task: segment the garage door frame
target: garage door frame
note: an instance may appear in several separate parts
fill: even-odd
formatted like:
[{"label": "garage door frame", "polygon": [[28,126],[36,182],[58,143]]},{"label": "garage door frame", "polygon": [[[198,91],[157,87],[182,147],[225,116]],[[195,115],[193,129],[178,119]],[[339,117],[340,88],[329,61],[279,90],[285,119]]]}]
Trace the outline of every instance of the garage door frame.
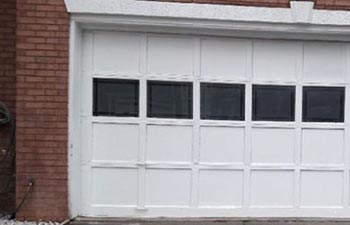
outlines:
[{"label": "garage door frame", "polygon": [[[171,18],[146,17],[132,16],[121,16],[116,15],[112,16],[90,15],[73,14],[71,18],[70,49],[69,105],[69,205],[71,216],[81,215],[82,211],[81,192],[81,174],[80,133],[82,127],[80,127],[80,111],[81,89],[80,78],[76,75],[81,73],[81,53],[82,33],[86,30],[98,29],[99,30],[114,30],[144,32],[170,33],[181,34],[210,35],[232,37],[267,38],[309,40],[326,40],[341,41],[350,40],[350,28],[331,25],[327,26],[313,25],[304,26],[299,24],[289,24],[250,22],[239,22],[225,21]],[[339,211],[335,210],[333,214],[323,213],[321,208],[318,212],[311,211],[306,215],[320,217],[321,214],[325,217],[333,217],[337,218],[350,216],[347,212]],[[284,214],[276,212],[276,216],[283,217],[288,217],[292,214]],[[251,215],[242,213],[236,212],[238,217],[246,217]],[[261,213],[256,215],[264,217],[264,209]],[[347,98],[349,102],[349,93],[347,93]]]}]

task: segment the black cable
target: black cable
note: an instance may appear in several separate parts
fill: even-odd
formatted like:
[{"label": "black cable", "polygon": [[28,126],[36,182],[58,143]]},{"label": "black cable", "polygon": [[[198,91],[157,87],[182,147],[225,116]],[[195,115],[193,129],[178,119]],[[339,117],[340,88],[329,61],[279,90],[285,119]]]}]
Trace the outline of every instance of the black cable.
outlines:
[{"label": "black cable", "polygon": [[35,178],[31,177],[29,180],[27,190],[20,203],[17,208],[16,208],[14,212],[11,213],[10,218],[10,219],[14,219],[16,216],[16,215],[19,211],[23,205],[25,201],[29,195],[32,190],[35,183]]},{"label": "black cable", "polygon": [[11,119],[11,115],[10,112],[6,106],[3,102],[0,102],[0,124],[5,124],[9,123]]},{"label": "black cable", "polygon": [[[0,169],[4,170],[1,174],[5,175],[3,182],[0,187],[0,197],[8,194],[13,191],[14,175],[15,163],[14,165],[15,153],[15,120],[11,114],[9,110],[4,103],[0,101],[0,127],[5,128],[4,131],[5,135],[7,132],[8,137],[4,139],[4,148],[0,150],[0,161],[0,165],[4,165],[7,161],[8,166],[4,166],[0,168]],[[0,212],[0,218],[10,218],[12,214],[4,212]],[[5,169],[8,171],[4,173]]]},{"label": "black cable", "polygon": [[6,161],[9,162],[9,167],[4,167],[8,170],[8,174],[7,179],[4,183],[3,187],[0,187],[0,196],[3,195],[8,194],[11,190],[11,186],[13,179],[14,166],[15,150],[15,120],[6,106],[3,102],[0,102],[0,125],[4,126],[8,126],[9,128],[8,134],[9,134],[8,140],[7,147],[6,149],[3,149],[4,153],[4,155],[0,157],[0,164],[2,164]]}]

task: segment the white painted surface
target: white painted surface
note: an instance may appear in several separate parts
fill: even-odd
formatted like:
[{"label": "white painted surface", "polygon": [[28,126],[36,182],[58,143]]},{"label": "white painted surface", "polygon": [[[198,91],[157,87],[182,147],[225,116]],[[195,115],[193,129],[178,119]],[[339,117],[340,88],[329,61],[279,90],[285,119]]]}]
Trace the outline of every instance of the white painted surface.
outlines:
[{"label": "white painted surface", "polygon": [[[304,10],[297,10],[297,17],[292,15],[292,10],[288,8],[275,8],[253,7],[218,5],[198,4],[165,3],[163,2],[152,2],[129,0],[106,0],[102,1],[98,0],[65,0],[68,12],[75,14],[77,13],[81,14],[85,13],[96,14],[134,16],[177,18],[184,18],[229,21],[255,22],[278,23],[299,23],[301,18],[304,23],[307,16]],[[307,18],[311,24],[334,25],[350,25],[350,12],[346,11],[313,10],[311,21]]]},{"label": "white painted surface", "polygon": [[302,163],[309,164],[344,164],[344,149],[345,151],[344,142],[344,130],[327,130],[304,129],[302,132]]},{"label": "white painted surface", "polygon": [[245,128],[221,127],[208,127],[202,126],[200,129],[200,162],[207,162],[238,163],[244,163],[245,139]]},{"label": "white painted surface", "polygon": [[121,169],[105,168],[94,168],[92,172],[92,188],[91,205],[108,205],[112,206],[116,205],[131,206],[137,206],[137,169],[133,169],[125,168]]},{"label": "white painted surface", "polygon": [[294,171],[277,171],[265,170],[259,171],[254,169],[251,173],[251,184],[250,191],[251,195],[250,199],[252,207],[292,207],[294,203]]},{"label": "white painted surface", "polygon": [[104,33],[102,32],[94,36],[95,40],[94,50],[94,70],[99,72],[110,73],[113,71],[117,71],[121,73],[130,74],[140,74],[140,67],[139,69],[140,62],[141,40],[139,36],[132,37],[128,35],[116,35],[112,33]]},{"label": "white painted surface", "polygon": [[326,42],[322,43],[306,42],[304,48],[304,71],[303,73],[305,81],[314,82],[320,81],[331,82],[343,82],[346,80],[347,66],[346,57],[347,51],[346,44],[342,43],[335,44]]},{"label": "white painted surface", "polygon": [[139,145],[139,125],[121,124],[94,124],[93,127],[93,156],[92,156],[94,160],[108,160],[137,161],[138,157]]},{"label": "white painted surface", "polygon": [[263,40],[254,42],[253,53],[253,77],[257,79],[266,80],[275,80],[288,81],[292,82],[297,80],[297,69],[298,61],[300,57],[302,49],[302,46],[300,42],[282,41],[276,41]]},{"label": "white painted surface", "polygon": [[171,206],[176,207],[188,207],[190,203],[191,193],[191,170],[167,169],[146,169],[146,206],[150,206],[167,207]]},{"label": "white painted surface", "polygon": [[204,77],[214,79],[235,80],[236,79],[245,79],[247,75],[248,59],[250,52],[249,46],[252,44],[248,41],[242,40],[210,38],[201,40],[201,77]]},{"label": "white painted surface", "polygon": [[314,6],[314,2],[312,1],[290,1],[290,5],[292,13],[292,16],[295,22],[302,23],[308,23],[312,22],[313,10]]},{"label": "white painted surface", "polygon": [[192,134],[193,128],[189,126],[165,126],[149,125],[147,128],[147,150],[146,157],[147,161],[160,161],[183,162],[190,162],[192,158],[192,144],[193,146]]},{"label": "white painted surface", "polygon": [[183,75],[188,76],[193,75],[193,49],[194,44],[192,39],[179,37],[152,36],[148,38],[147,65],[147,73],[149,76],[162,74],[165,75]]},{"label": "white painted surface", "polygon": [[296,148],[295,139],[296,133],[295,129],[268,128],[252,128],[252,163],[281,164],[293,164],[295,160],[295,146]]},{"label": "white painted surface", "polygon": [[[301,85],[306,84],[305,78],[314,85],[339,85],[339,79],[321,79],[317,76],[308,76],[315,70],[319,70],[320,64],[302,62],[307,58],[314,62],[319,60],[319,48],[309,48],[310,45],[323,46],[324,42],[290,41],[249,39],[242,41],[236,38],[226,39],[194,35],[178,36],[141,33],[87,31],[84,36],[83,65],[81,79],[81,124],[81,169],[82,185],[81,189],[82,215],[89,216],[131,217],[154,217],[161,216],[178,217],[219,216],[271,216],[346,217],[349,212],[349,144],[344,133],[349,131],[348,117],[345,123],[301,123]],[[252,84],[260,83],[296,85],[296,122],[291,123],[277,122],[251,122],[251,100],[246,100],[246,121],[204,121],[199,119],[199,81],[208,82],[237,82],[246,84],[246,95],[249,99]],[[92,77],[129,78],[140,80],[140,118],[91,117]],[[194,120],[156,119],[146,118],[146,81],[150,78],[160,80],[194,81]],[[137,64],[129,63],[125,68],[114,65],[115,61],[96,58],[96,52],[102,56],[107,55],[97,48],[105,48],[105,40],[114,40],[118,41],[111,52],[117,57],[135,58],[139,60]],[[349,44],[328,42],[326,49],[339,60],[348,60]],[[230,65],[227,61],[209,63],[208,50],[215,52],[219,58],[230,57],[233,65],[246,64],[229,78]],[[286,72],[279,76],[278,72],[284,72],[279,63],[272,69],[265,67],[263,56],[281,63]],[[122,51],[115,50],[129,45],[134,40],[140,44],[137,51]],[[347,66],[344,70],[345,81],[343,85],[349,86],[349,70]],[[176,54],[180,54],[179,63],[185,67],[178,68],[170,61],[176,59]],[[338,54],[339,44],[346,50],[347,54]],[[182,61],[182,55],[191,54],[190,58]],[[203,68],[211,72],[202,77]],[[264,42],[270,51],[265,51]],[[236,50],[234,54],[226,49]],[[307,66],[310,73],[305,74]],[[221,76],[214,77],[221,71]]]},{"label": "white painted surface", "polygon": [[243,202],[243,183],[244,185],[243,176],[243,171],[235,170],[201,170],[199,176],[199,207],[214,207],[212,206],[221,207],[238,207],[242,206]]},{"label": "white painted surface", "polygon": [[301,207],[320,207],[329,208],[340,207],[343,205],[343,201],[347,201],[344,199],[343,180],[343,173],[340,171],[302,171],[301,174]]}]

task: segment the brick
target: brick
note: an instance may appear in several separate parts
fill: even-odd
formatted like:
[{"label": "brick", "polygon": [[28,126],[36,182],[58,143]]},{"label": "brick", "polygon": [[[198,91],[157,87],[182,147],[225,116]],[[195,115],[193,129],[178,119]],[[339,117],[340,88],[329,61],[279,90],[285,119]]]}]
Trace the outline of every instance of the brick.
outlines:
[{"label": "brick", "polygon": [[[63,0],[17,0],[17,84],[17,97],[16,108],[18,112],[17,117],[17,155],[16,164],[17,182],[16,191],[18,204],[26,188],[28,178],[32,176],[37,178],[35,187],[28,200],[17,215],[19,219],[36,220],[43,219],[61,221],[68,217],[67,168],[68,110],[68,48],[69,24],[68,17]],[[49,206],[50,210],[41,210]]]}]

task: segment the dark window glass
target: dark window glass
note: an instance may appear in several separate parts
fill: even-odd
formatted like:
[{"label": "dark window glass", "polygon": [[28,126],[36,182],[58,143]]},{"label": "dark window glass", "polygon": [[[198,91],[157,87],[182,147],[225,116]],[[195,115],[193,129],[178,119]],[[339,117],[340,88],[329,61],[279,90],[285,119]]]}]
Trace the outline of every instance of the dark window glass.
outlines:
[{"label": "dark window glass", "polygon": [[295,86],[283,86],[261,85],[253,85],[253,120],[258,121],[294,121],[295,109]]},{"label": "dark window glass", "polygon": [[344,113],[345,87],[303,87],[303,122],[344,122]]},{"label": "dark window glass", "polygon": [[228,84],[202,83],[201,86],[201,119],[224,120],[244,120],[244,99],[245,85]]},{"label": "dark window glass", "polygon": [[139,80],[108,79],[99,79],[96,78],[92,80],[94,85],[93,102],[93,116],[107,116],[130,117],[138,117],[139,113]]},{"label": "dark window glass", "polygon": [[192,105],[192,96],[193,90],[192,83],[188,82],[178,82],[156,81],[148,81],[148,106],[147,111],[148,117],[161,118],[174,118],[191,119],[193,114]]}]

